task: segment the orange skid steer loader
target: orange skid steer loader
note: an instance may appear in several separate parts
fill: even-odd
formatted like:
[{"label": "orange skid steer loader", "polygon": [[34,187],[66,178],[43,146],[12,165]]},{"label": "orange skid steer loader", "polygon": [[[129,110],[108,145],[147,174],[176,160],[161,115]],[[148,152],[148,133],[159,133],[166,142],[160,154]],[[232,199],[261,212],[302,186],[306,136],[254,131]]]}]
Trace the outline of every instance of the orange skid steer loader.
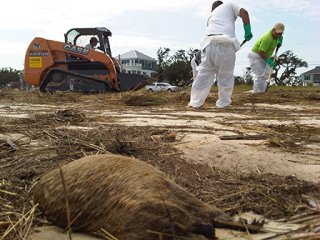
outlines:
[{"label": "orange skid steer loader", "polygon": [[[107,28],[102,27],[100,28],[78,28],[70,29],[65,35],[65,43],[37,37],[33,39],[28,48],[25,56],[24,71],[24,81],[39,88],[41,92],[66,91],[101,92],[110,91],[121,91],[133,89],[137,89],[145,85],[146,81],[144,76],[134,74],[122,73],[120,63],[112,56],[110,47],[109,38],[112,34]],[[98,41],[97,49],[88,49],[84,47],[89,41],[91,37],[96,37]]]}]

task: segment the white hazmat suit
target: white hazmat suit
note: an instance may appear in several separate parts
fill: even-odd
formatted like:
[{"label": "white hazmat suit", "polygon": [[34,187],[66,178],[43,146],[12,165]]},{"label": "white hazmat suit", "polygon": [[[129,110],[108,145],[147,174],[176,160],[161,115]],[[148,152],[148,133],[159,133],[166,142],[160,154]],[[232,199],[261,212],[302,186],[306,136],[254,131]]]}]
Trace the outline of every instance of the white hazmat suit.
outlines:
[{"label": "white hazmat suit", "polygon": [[189,107],[198,108],[202,106],[210,92],[212,85],[213,85],[215,76],[216,76],[219,90],[218,91],[219,98],[216,103],[216,107],[223,108],[228,106],[231,104],[231,100],[234,84],[234,70],[236,57],[235,52],[240,49],[240,45],[235,36],[235,21],[240,13],[240,7],[232,3],[224,3],[213,10],[208,20],[208,24],[206,32],[207,36],[201,44],[201,63],[198,69],[198,73],[193,83],[191,93]]},{"label": "white hazmat suit", "polygon": [[191,64],[193,75],[193,79],[195,78],[198,72],[198,69],[201,62],[201,51],[199,50],[198,49],[194,56],[191,60]]},{"label": "white hazmat suit", "polygon": [[266,79],[268,79],[271,69],[264,59],[257,53],[253,52],[250,52],[248,56],[250,64],[251,69],[254,74],[254,81],[253,92],[256,93],[265,92],[267,87],[267,83]]},{"label": "white hazmat suit", "polygon": [[195,78],[198,72],[198,66],[195,60],[195,58],[194,56],[191,60],[191,64],[193,76],[193,78]]}]

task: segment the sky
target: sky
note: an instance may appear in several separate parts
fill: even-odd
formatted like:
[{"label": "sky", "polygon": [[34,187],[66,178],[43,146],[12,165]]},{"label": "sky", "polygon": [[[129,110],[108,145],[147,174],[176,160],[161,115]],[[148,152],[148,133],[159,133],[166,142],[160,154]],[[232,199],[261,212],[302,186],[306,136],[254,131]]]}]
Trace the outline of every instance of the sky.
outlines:
[{"label": "sky", "polygon": [[[57,0],[10,0],[1,2],[0,27],[0,68],[9,67],[19,70],[23,69],[25,52],[34,37],[40,37],[63,42],[65,33],[71,28],[84,27],[107,27],[112,33],[110,40],[112,52],[114,56],[133,50],[137,50],[151,57],[156,58],[157,50],[161,47],[171,48],[171,54],[180,49],[186,50],[199,48],[205,32],[206,24],[213,0],[103,0],[88,1],[80,0],[75,1]],[[299,58],[306,61],[310,67],[297,69],[298,74],[312,69],[320,65],[320,0],[235,0],[234,2],[248,11],[250,16],[253,39],[246,43],[237,53],[235,75],[242,76],[249,65],[247,54],[261,35],[273,27],[275,23],[280,22],[284,23],[285,27],[283,46],[279,49],[279,54],[290,49]],[[244,33],[242,21],[239,17],[236,22],[236,36],[240,43],[244,38]],[[229,2],[232,0],[226,0],[223,2]]]}]

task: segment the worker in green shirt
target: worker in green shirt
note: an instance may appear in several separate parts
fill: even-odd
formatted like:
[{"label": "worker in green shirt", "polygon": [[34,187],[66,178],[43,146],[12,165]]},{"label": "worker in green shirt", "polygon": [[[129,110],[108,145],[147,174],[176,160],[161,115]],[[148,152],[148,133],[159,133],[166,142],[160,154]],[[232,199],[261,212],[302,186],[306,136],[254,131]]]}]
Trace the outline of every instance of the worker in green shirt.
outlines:
[{"label": "worker in green shirt", "polygon": [[284,31],[285,27],[282,23],[276,23],[273,28],[262,35],[255,44],[252,49],[248,56],[250,64],[251,69],[254,75],[254,79],[253,92],[256,93],[265,92],[267,87],[267,80],[269,76],[270,70],[276,67],[275,59],[272,58],[272,55],[276,47],[281,47],[283,39],[282,35]]}]

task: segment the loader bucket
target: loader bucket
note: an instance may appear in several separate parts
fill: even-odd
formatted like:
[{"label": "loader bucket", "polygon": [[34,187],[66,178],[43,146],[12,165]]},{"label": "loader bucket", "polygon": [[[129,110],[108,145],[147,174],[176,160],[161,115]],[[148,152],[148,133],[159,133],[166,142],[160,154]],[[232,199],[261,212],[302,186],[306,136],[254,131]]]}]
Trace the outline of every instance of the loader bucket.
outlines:
[{"label": "loader bucket", "polygon": [[119,73],[118,76],[118,80],[120,83],[120,87],[121,91],[132,90],[137,90],[143,88],[147,83],[147,79],[145,76],[137,74]]}]

